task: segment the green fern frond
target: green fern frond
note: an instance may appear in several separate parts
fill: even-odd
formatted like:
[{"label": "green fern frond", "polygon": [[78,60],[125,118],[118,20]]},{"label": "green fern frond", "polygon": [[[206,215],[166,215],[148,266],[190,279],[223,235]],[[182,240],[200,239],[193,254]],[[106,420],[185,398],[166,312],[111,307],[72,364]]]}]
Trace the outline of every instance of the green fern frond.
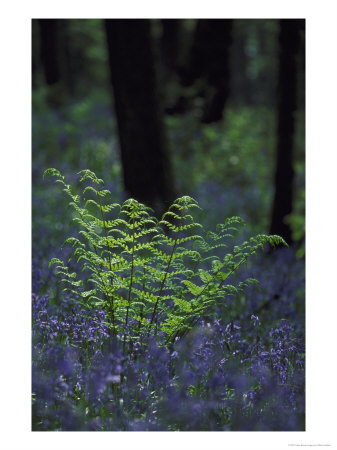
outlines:
[{"label": "green fern frond", "polygon": [[81,175],[80,182],[88,180],[92,181],[95,184],[104,184],[103,180],[98,178],[95,173],[87,169],[85,169],[77,173],[80,175]]},{"label": "green fern frond", "polygon": [[71,186],[67,184],[64,176],[56,169],[46,169],[42,177],[51,176],[63,186],[63,190],[70,198],[74,223],[78,226],[78,237],[70,237],[62,244],[69,246],[72,252],[68,261],[75,259],[80,266],[79,277],[60,259],[52,258],[48,266],[55,265],[55,271],[64,286],[64,290],[71,293],[72,299],[86,308],[101,308],[105,309],[108,327],[116,337],[122,336],[124,346],[144,335],[163,333],[167,344],[172,343],[177,336],[182,336],[194,327],[201,318],[211,318],[216,305],[226,308],[228,298],[235,296],[251,284],[258,284],[257,280],[249,278],[236,284],[232,284],[237,270],[266,245],[272,246],[287,245],[281,237],[262,234],[254,236],[239,244],[232,246],[235,234],[246,224],[241,218],[236,216],[227,219],[214,230],[205,231],[200,223],[196,222],[191,211],[200,208],[196,200],[186,195],[175,200],[159,221],[153,217],[152,209],[132,198],[121,204],[109,203],[110,191],[102,188],[105,183],[90,170],[79,171],[80,182],[85,184],[81,194],[74,193]]}]

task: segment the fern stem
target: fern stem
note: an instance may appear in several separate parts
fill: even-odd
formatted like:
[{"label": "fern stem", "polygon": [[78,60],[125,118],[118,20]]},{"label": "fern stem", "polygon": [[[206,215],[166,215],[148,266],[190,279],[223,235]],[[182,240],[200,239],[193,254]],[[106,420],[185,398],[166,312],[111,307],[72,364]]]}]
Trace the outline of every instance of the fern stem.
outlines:
[{"label": "fern stem", "polygon": [[[101,215],[103,223],[103,228],[107,244],[108,249],[109,269],[111,274],[112,270],[112,265],[110,252],[109,247],[108,235],[106,227],[106,223],[103,210],[102,208],[102,204],[100,198],[100,197],[97,192],[98,201],[100,208]],[[112,323],[114,332],[115,334],[115,330],[114,305],[114,298],[112,294],[108,298],[110,305],[112,317]],[[101,277],[102,281],[103,283],[103,279]],[[104,282],[103,285],[105,287]],[[106,298],[106,293],[105,296]]]},{"label": "fern stem", "polygon": [[125,327],[123,345],[123,352],[125,349],[126,337],[128,321],[129,311],[130,306],[131,302],[131,297],[133,280],[134,264],[134,246],[135,238],[134,227],[135,223],[133,218],[132,231],[132,241],[131,262],[131,267],[130,280],[128,296],[128,303],[126,311]]},{"label": "fern stem", "polygon": [[[106,293],[108,290],[106,286],[102,276],[100,274],[99,276],[103,287],[105,292],[104,293],[105,300],[106,300],[110,303],[112,324],[113,328],[113,334],[116,335],[115,321],[114,318],[114,305],[113,296],[109,297],[107,297]],[[102,215],[105,234],[107,237],[107,233],[105,228],[105,224],[104,215],[102,210],[102,206],[98,195],[98,198],[101,214]],[[82,221],[89,227],[88,223],[85,219],[83,214],[78,211],[79,214]],[[94,250],[97,256],[99,257],[99,254],[96,246],[94,244],[93,246]],[[109,264],[110,272],[112,269],[110,255],[108,252],[109,256]],[[103,271],[103,267],[101,264],[101,268]]]},{"label": "fern stem", "polygon": [[218,287],[220,288],[225,281],[236,271],[241,264],[247,260],[247,257],[245,257],[241,259],[227,275],[225,279],[220,282]]},{"label": "fern stem", "polygon": [[[144,308],[144,306],[141,307],[140,318],[138,328],[138,332],[140,336],[140,334],[141,322],[143,318]],[[142,292],[146,291],[145,290],[145,276],[146,270],[144,265],[143,271],[143,275]]]},{"label": "fern stem", "polygon": [[161,298],[162,293],[168,274],[169,268],[171,264],[174,252],[177,244],[178,239],[178,235],[174,243],[170,257],[168,262],[163,280],[160,287],[159,293],[157,297],[157,300],[155,304],[153,312],[151,317],[150,324],[150,326],[153,322],[157,309],[159,302],[160,296]]},{"label": "fern stem", "polygon": [[[97,274],[98,274],[105,292],[104,293],[104,299],[110,302],[111,311],[112,315],[112,320],[113,330],[114,334],[116,334],[114,317],[114,313],[113,298],[112,299],[112,306],[109,297],[108,299],[106,293],[108,290],[104,282],[103,278],[95,268],[96,275]],[[80,211],[77,211],[82,221],[87,227],[88,231],[90,229],[89,225],[84,216]],[[96,246],[93,243],[93,248],[98,258],[99,254]],[[95,266],[95,262],[92,262],[93,266]],[[103,269],[103,267],[101,264],[101,269]],[[110,264],[110,270],[111,268],[111,262]]]},{"label": "fern stem", "polygon": [[[109,250],[108,233],[107,235],[106,223],[104,215],[100,198],[98,194],[97,195],[100,208],[101,215],[103,223],[103,228],[105,235],[107,243],[107,244]],[[112,266],[111,259],[110,251],[108,250],[109,267],[110,271],[112,270]]]}]

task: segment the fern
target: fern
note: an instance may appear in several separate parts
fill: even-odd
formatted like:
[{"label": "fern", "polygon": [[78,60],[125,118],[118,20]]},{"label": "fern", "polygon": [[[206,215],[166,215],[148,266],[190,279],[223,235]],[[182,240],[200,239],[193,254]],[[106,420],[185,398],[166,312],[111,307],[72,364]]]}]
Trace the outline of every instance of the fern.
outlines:
[{"label": "fern", "polygon": [[72,272],[67,264],[54,257],[49,263],[56,266],[55,270],[66,291],[70,292],[73,300],[88,308],[104,308],[111,334],[123,341],[124,347],[136,341],[143,341],[147,336],[160,334],[164,336],[165,343],[169,344],[192,329],[200,319],[211,316],[217,305],[225,305],[227,297],[244,289],[249,284],[258,282],[252,278],[233,286],[229,281],[241,265],[266,245],[287,245],[280,236],[256,235],[229,251],[228,246],[237,230],[245,224],[240,217],[229,218],[214,231],[205,232],[201,224],[195,222],[192,211],[200,206],[193,198],[186,196],[177,199],[159,221],[151,215],[152,210],[134,199],[127,199],[122,205],[110,203],[111,193],[105,188],[102,180],[89,170],[79,172],[82,191],[78,194],[66,183],[64,176],[56,169],[47,169],[44,174],[56,177],[56,182],[63,186],[63,190],[70,198],[69,204],[74,210],[73,220],[79,228],[78,237],[70,237],[62,244],[73,248],[68,263],[73,259],[81,266],[80,273]]}]

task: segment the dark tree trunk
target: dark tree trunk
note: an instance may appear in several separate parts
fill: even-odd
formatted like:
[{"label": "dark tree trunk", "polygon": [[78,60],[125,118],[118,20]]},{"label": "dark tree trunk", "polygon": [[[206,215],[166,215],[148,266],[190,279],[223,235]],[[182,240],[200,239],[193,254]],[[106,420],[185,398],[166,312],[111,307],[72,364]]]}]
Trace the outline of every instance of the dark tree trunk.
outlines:
[{"label": "dark tree trunk", "polygon": [[223,115],[223,111],[230,92],[230,67],[229,54],[232,41],[232,19],[200,19],[197,24],[195,34],[194,43],[191,52],[190,66],[186,72],[184,83],[188,85],[193,83],[196,79],[201,79],[203,83],[203,87],[200,93],[204,100],[204,108],[202,120],[204,123],[208,123],[221,120]]},{"label": "dark tree trunk", "polygon": [[72,21],[61,19],[63,20],[59,20],[60,48],[61,57],[60,58],[60,64],[62,75],[62,80],[64,83],[67,90],[67,95],[74,96],[76,92],[76,88],[80,81],[83,76],[84,71],[78,69],[78,61],[84,64],[82,56],[77,54],[72,51],[72,47],[71,43],[72,37],[70,26]]},{"label": "dark tree trunk", "polygon": [[232,66],[232,70],[235,75],[232,80],[231,87],[232,85],[232,98],[238,105],[248,105],[252,104],[250,83],[247,77],[247,73],[248,59],[246,51],[247,31],[246,20],[238,20],[234,22],[233,37]]},{"label": "dark tree trunk", "polygon": [[61,78],[59,55],[58,23],[58,19],[39,19],[40,35],[40,54],[45,76],[45,78],[47,85],[51,86],[59,82]]},{"label": "dark tree trunk", "polygon": [[181,40],[182,30],[182,19],[162,19],[162,28],[163,30],[161,40],[161,48],[163,56],[164,61],[163,61],[169,70],[177,70],[180,61],[180,57],[182,44]]},{"label": "dark tree trunk", "polygon": [[184,70],[186,63],[186,56],[189,52],[190,43],[189,38],[190,38],[189,31],[186,30],[186,19],[161,19],[162,30],[159,49],[160,49],[161,73],[161,82],[166,88],[163,94],[164,99],[165,113],[170,114],[183,114],[194,106],[192,99],[186,96],[182,90],[181,81],[182,71],[184,74]]},{"label": "dark tree trunk", "polygon": [[278,136],[276,160],[275,185],[275,191],[270,232],[282,236],[291,245],[292,239],[290,226],[285,221],[286,216],[292,212],[293,206],[293,181],[294,177],[293,162],[294,133],[295,127],[295,119],[294,114],[296,109],[297,91],[297,73],[296,56],[298,51],[300,40],[300,29],[303,25],[303,20],[295,19],[280,19],[279,47],[280,49],[279,66],[278,93]]},{"label": "dark tree trunk", "polygon": [[174,196],[173,182],[163,124],[162,116],[156,82],[151,36],[150,21],[146,19],[106,19],[105,23],[108,47],[110,70],[118,125],[125,189],[129,195],[151,206],[159,213],[173,200]]},{"label": "dark tree trunk", "polygon": [[40,54],[39,56],[40,50],[40,31],[37,19],[32,19],[31,25],[31,29],[32,37],[31,35],[32,62],[31,66],[32,72],[32,90],[36,89],[39,85],[39,79],[38,81],[39,76]]}]

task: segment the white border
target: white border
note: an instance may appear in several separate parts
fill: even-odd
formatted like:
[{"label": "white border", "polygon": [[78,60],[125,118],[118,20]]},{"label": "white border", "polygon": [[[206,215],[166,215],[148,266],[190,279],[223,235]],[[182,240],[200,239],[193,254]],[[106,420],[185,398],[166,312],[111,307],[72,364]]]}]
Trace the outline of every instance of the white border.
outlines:
[{"label": "white border", "polygon": [[[322,0],[315,2],[294,0],[272,1],[178,1],[163,2],[145,1],[66,1],[48,2],[44,1],[13,1],[1,6],[1,65],[2,111],[1,154],[2,188],[1,217],[1,235],[5,250],[1,265],[2,287],[1,294],[1,419],[0,447],[6,450],[42,450],[110,448],[120,446],[125,449],[180,448],[192,448],[218,447],[231,449],[286,449],[288,444],[311,445],[331,444],[331,448],[336,448],[337,442],[335,429],[336,419],[336,327],[336,256],[337,252],[335,235],[337,219],[336,209],[337,149],[336,143],[337,65],[336,53],[337,33],[337,9],[335,0]],[[30,18],[49,18],[81,18],[130,17],[147,18],[170,17],[184,18],[213,17],[244,18],[305,18],[307,27],[307,252],[307,431],[303,433],[253,433],[249,432],[213,433],[209,432],[169,433],[65,433],[31,433],[30,428],[30,212],[31,175],[30,68]]]}]

